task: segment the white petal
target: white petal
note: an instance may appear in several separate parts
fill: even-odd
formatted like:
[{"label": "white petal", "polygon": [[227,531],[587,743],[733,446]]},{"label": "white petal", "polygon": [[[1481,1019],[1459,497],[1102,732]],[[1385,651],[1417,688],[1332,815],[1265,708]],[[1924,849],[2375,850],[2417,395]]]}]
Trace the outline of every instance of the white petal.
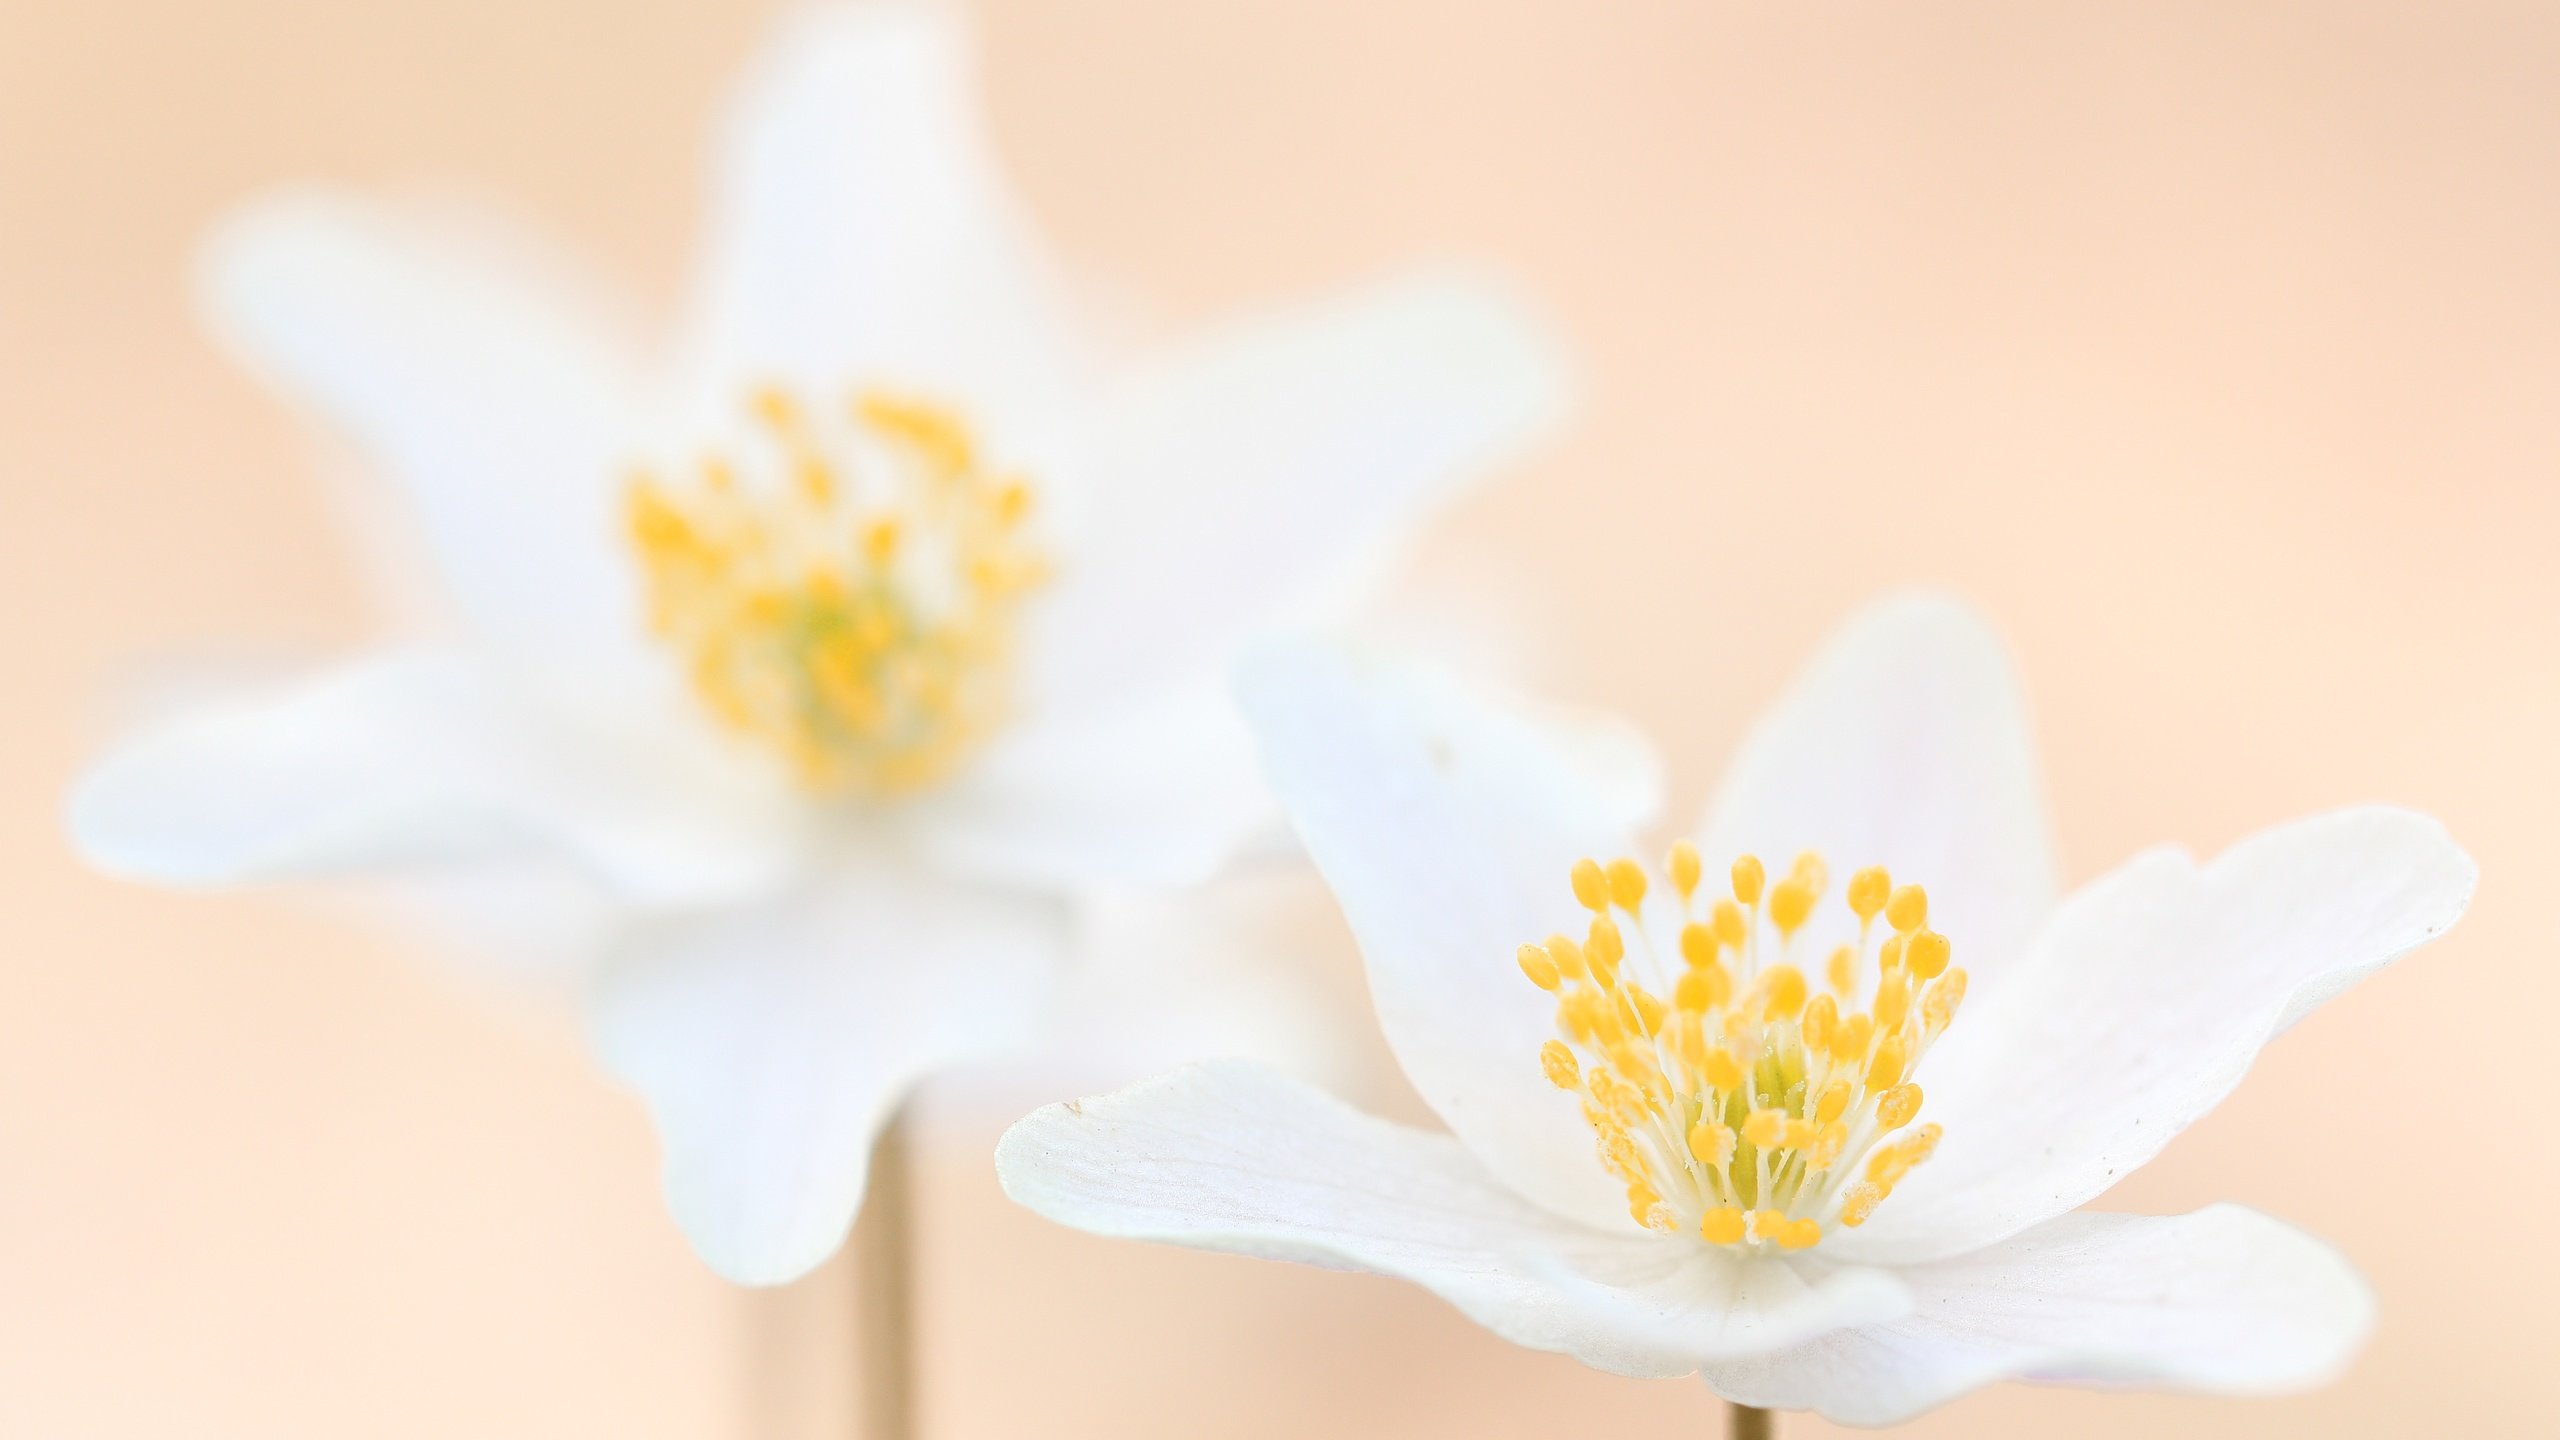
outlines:
[{"label": "white petal", "polygon": [[465,233],[418,210],[306,191],[274,197],[236,214],[219,230],[202,258],[202,293],[212,326],[245,360],[348,437],[407,501],[403,522],[419,529],[454,600],[493,642],[537,651],[544,664],[630,664],[644,643],[632,566],[620,547],[618,452],[638,386],[627,350],[528,241]]},{"label": "white petal", "polygon": [[[1266,648],[1247,663],[1242,690],[1275,790],[1341,904],[1362,950],[1381,1024],[1410,1080],[1462,1141],[1508,1186],[1563,1213],[1600,1225],[1630,1226],[1620,1191],[1601,1169],[1576,1100],[1545,1081],[1536,1055],[1553,1033],[1553,1002],[1519,974],[1514,958],[1519,945],[1563,930],[1579,936],[1589,920],[1570,894],[1569,867],[1579,856],[1623,854],[1640,816],[1628,813],[1624,764],[1595,779],[1583,749],[1557,741],[1562,719],[1507,709],[1438,678],[1371,665],[1314,645]],[[1611,749],[1642,752],[1641,741],[1623,737]]]},{"label": "white petal", "polygon": [[1704,1377],[1721,1395],[1764,1408],[1818,1410],[1835,1421],[1863,1425],[1896,1424],[1985,1384],[2007,1379],[2113,1387],[2171,1388],[2229,1395],[2282,1393],[2324,1384],[2340,1372],[2368,1333],[2375,1310],[2370,1292],[2343,1257],[2317,1239],[2253,1211],[2226,1204],[2172,1219],[2082,1212],[2057,1218],[1986,1251],[1899,1272],[1917,1299],[1907,1319],[1827,1336],[1779,1354],[1707,1365]]},{"label": "white petal", "polygon": [[917,808],[915,822],[927,850],[956,871],[1053,890],[1095,884],[1172,884],[1199,881],[1212,873],[1275,811],[1244,724],[1222,686],[1199,682],[1054,717],[1032,717],[1002,734],[968,770]]},{"label": "white petal", "polygon": [[1310,621],[1339,606],[1431,509],[1547,433],[1562,410],[1564,383],[1552,345],[1503,287],[1457,274],[1411,275],[1317,306],[1228,327],[1135,382],[1081,461],[1087,510],[1076,519],[1054,590],[1033,609],[1035,694],[1093,695],[1220,665],[1249,634],[1277,623]]},{"label": "white petal", "polygon": [[482,861],[531,853],[562,856],[612,892],[639,904],[698,904],[755,893],[779,884],[797,862],[787,818],[698,782],[669,756],[621,751],[604,737],[558,733],[484,664],[451,652],[415,651],[375,655],[262,699],[204,706],[115,751],[80,783],[71,801],[71,829],[84,854],[109,871],[171,884],[215,886]]},{"label": "white petal", "polygon": [[1776,1259],[1742,1264],[1701,1242],[1630,1231],[1607,1235],[1569,1223],[1505,1190],[1455,1140],[1370,1117],[1298,1082],[1241,1061],[1192,1066],[1113,1096],[1047,1107],[1014,1126],[997,1148],[998,1175],[1012,1199],[1049,1218],[1093,1233],[1385,1274],[1424,1286],[1505,1339],[1621,1374],[1654,1377],[1687,1374],[1708,1358],[1759,1353],[1837,1328],[1899,1316],[1909,1305],[1904,1289],[1880,1271],[1797,1267]]},{"label": "white petal", "polygon": [[1354,952],[1322,879],[1301,859],[1244,863],[1199,886],[1098,893],[1077,906],[1074,957],[1034,1050],[933,1088],[937,1102],[960,1098],[978,1114],[1009,1120],[1060,1095],[1090,1094],[1123,1087],[1198,1059],[1252,1059],[1337,1092],[1372,1093],[1382,1080]]},{"label": "white petal", "polygon": [[1862,1229],[1840,1238],[1843,1252],[1891,1259],[1942,1256],[1980,1247],[2089,1200],[2144,1163],[2230,1092],[2268,1040],[2357,979],[2446,931],[2467,908],[2477,869],[2434,820],[2412,812],[2373,807],[2305,819],[2255,835],[2201,868],[2173,849],[2148,852],[2071,898],[1981,1014],[1961,1016],[1917,1074],[1930,1116],[1946,1126],[1942,1144]]},{"label": "white petal", "polygon": [[932,1069],[1000,1051],[1020,1038],[1047,995],[1062,937],[1053,905],[940,880],[928,872],[883,858],[839,869],[788,902],[727,912],[641,936],[603,977],[592,1000],[591,1027],[602,1063],[646,1101],[662,1141],[667,1202],[680,1227],[710,1267],[739,1284],[780,1284],[813,1269],[841,1244],[862,1201],[872,1138],[910,1086]]},{"label": "white petal", "polygon": [[724,392],[774,378],[826,388],[868,381],[1003,409],[1010,400],[1054,391],[1071,362],[1053,283],[982,134],[969,35],[958,11],[939,4],[812,5],[783,19],[723,132],[692,352],[698,383]]},{"label": "white petal", "polygon": [[1979,982],[2016,957],[2053,904],[2058,883],[2023,702],[2000,640],[1973,611],[1947,597],[1914,593],[1882,602],[1857,616],[1835,635],[1777,706],[1760,720],[1729,768],[1710,807],[1700,842],[1712,865],[1749,852],[1780,866],[1803,849],[1821,850],[1838,874],[1876,863],[1929,890],[1932,926],[1953,939],[1958,959]]}]

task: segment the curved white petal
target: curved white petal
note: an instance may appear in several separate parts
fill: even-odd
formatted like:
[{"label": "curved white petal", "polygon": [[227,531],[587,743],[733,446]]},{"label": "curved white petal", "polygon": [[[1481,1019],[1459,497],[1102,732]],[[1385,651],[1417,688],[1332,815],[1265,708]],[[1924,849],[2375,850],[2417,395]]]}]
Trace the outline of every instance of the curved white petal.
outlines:
[{"label": "curved white petal", "polygon": [[944,880],[885,858],[839,867],[787,902],[724,912],[640,935],[601,978],[592,997],[591,1030],[602,1063],[646,1102],[664,1147],[664,1182],[671,1213],[707,1265],[739,1284],[780,1284],[813,1269],[841,1244],[862,1201],[872,1138],[910,1086],[931,1069],[1001,1051],[1024,1034],[1050,988],[1062,934],[1052,904]]},{"label": "curved white petal", "polygon": [[1010,1120],[1056,1097],[1114,1090],[1200,1059],[1242,1059],[1263,1063],[1335,1092],[1368,1093],[1378,1085],[1383,1059],[1367,1041],[1368,1003],[1356,977],[1356,957],[1323,881],[1300,857],[1287,862],[1244,862],[1203,884],[1174,888],[1100,892],[1077,906],[1073,957],[1034,1050],[973,1072],[964,1083],[937,1082],[936,1103],[966,1102],[974,1113]]},{"label": "curved white petal", "polygon": [[958,872],[1049,890],[1097,884],[1174,884],[1198,881],[1212,874],[1276,809],[1262,780],[1250,735],[1223,686],[1197,682],[1058,716],[1030,717],[1006,731],[958,777],[919,805],[913,819],[927,852]]},{"label": "curved white petal", "polygon": [[690,390],[732,404],[744,387],[775,378],[828,388],[863,381],[1004,409],[1010,399],[1053,392],[1070,370],[1067,327],[1031,231],[1000,176],[981,123],[969,34],[956,7],[926,3],[809,6],[783,18],[740,96],[719,150],[689,363],[697,369]]},{"label": "curved white petal", "polygon": [[1806,848],[1822,851],[1837,873],[1872,864],[1888,865],[1898,880],[1925,884],[1931,898],[1931,924],[1955,941],[1957,961],[1982,981],[2018,955],[2055,900],[2057,878],[2022,697],[2000,640],[1972,610],[1946,596],[1918,592],[1885,600],[1857,615],[1834,636],[1780,702],[1759,721],[1730,766],[1710,806],[1700,842],[1712,865],[1751,852],[1779,865]]},{"label": "curved white petal", "polygon": [[1089,696],[1212,668],[1260,627],[1323,618],[1437,505],[1552,429],[1563,409],[1565,384],[1553,345],[1505,287],[1458,273],[1417,273],[1308,308],[1237,324],[1192,346],[1133,383],[1079,459],[1085,499],[1054,587],[1031,612],[1035,695]]},{"label": "curved white petal", "polygon": [[1505,1339],[1628,1376],[1686,1375],[1706,1359],[1766,1352],[1830,1330],[1899,1316],[1908,1306],[1902,1286],[1878,1270],[1800,1268],[1778,1260],[1743,1263],[1698,1242],[1631,1231],[1603,1234],[1561,1219],[1503,1188],[1454,1139],[1374,1119],[1298,1082],[1243,1062],[1191,1066],[1113,1096],[1047,1107],[1012,1127],[997,1148],[998,1176],[1012,1199],[1055,1221],[1096,1233],[1385,1274],[1424,1286]]},{"label": "curved white petal", "polygon": [[2477,867],[2428,816],[2375,806],[2301,820],[2252,836],[2201,868],[2177,850],[2149,851],[2066,901],[2021,967],[1977,1015],[1962,1016],[1918,1072],[1930,1116],[1946,1126],[1942,1144],[1861,1230],[1841,1236],[1842,1252],[1882,1258],[1938,1257],[1977,1248],[2087,1201],[2148,1160],[2230,1092],[2268,1040],[2359,978],[2449,929],[2468,906]]},{"label": "curved white petal", "polygon": [[[1381,1025],[1414,1087],[1497,1176],[1517,1191],[1587,1223],[1631,1228],[1620,1189],[1602,1171],[1576,1100],[1545,1081],[1536,1056],[1553,1032],[1552,1002],[1520,975],[1514,957],[1520,944],[1563,930],[1579,936],[1589,919],[1570,894],[1569,867],[1579,856],[1623,854],[1642,814],[1630,813],[1624,761],[1593,769],[1588,748],[1558,741],[1562,719],[1508,709],[1436,677],[1369,664],[1324,646],[1269,646],[1246,663],[1241,691],[1275,790],[1342,906],[1363,953]],[[1606,748],[1643,754],[1641,741],[1624,736]]]},{"label": "curved white petal", "polygon": [[632,356],[601,317],[580,306],[563,268],[520,239],[464,231],[421,210],[310,190],[278,195],[242,209],[218,230],[202,256],[200,290],[213,329],[248,363],[347,437],[399,492],[452,598],[492,642],[537,652],[545,666],[628,665],[644,650],[643,613],[620,533],[618,452],[639,388]]},{"label": "curved white petal", "polygon": [[2174,1218],[2083,1213],[2059,1217],[1985,1251],[1900,1272],[1917,1300],[1906,1319],[1827,1336],[1780,1353],[1706,1365],[1703,1378],[1724,1397],[1765,1408],[1817,1410],[1833,1420],[1860,1425],[1897,1424],[1982,1385],[2006,1379],[2113,1387],[2140,1386],[2243,1396],[2287,1392],[2323,1384],[2339,1374],[2369,1331],[2375,1310],[2370,1292],[2343,1257],[2317,1239],[2255,1212],[2226,1204]]},{"label": "curved white petal", "polygon": [[789,818],[700,782],[669,756],[627,753],[600,737],[559,733],[484,663],[452,652],[410,651],[376,654],[259,700],[205,705],[113,752],[76,786],[69,810],[74,841],[93,862],[112,872],[178,885],[215,886],[483,861],[530,852],[560,855],[624,900],[643,905],[700,904],[757,893],[782,883],[798,860]]}]

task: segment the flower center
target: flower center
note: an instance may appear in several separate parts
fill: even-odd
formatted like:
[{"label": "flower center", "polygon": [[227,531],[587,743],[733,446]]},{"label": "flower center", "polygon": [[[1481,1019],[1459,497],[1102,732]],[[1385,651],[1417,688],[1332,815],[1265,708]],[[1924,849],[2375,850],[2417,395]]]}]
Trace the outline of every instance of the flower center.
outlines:
[{"label": "flower center", "polygon": [[1912,1127],[1923,1093],[1908,1077],[1953,1018],[1965,992],[1966,972],[1949,968],[1950,942],[1927,927],[1928,899],[1920,885],[1895,886],[1883,867],[1857,870],[1845,889],[1855,937],[1838,941],[1811,980],[1797,958],[1817,953],[1808,939],[1829,878],[1823,858],[1808,851],[1773,885],[1756,856],[1732,863],[1730,897],[1700,904],[1700,853],[1684,840],[1665,864],[1678,905],[1647,906],[1647,871],[1632,859],[1575,862],[1572,891],[1593,916],[1582,942],[1560,935],[1519,947],[1518,963],[1531,981],[1557,997],[1558,1038],[1543,1044],[1540,1063],[1556,1086],[1579,1094],[1603,1164],[1625,1187],[1632,1217],[1658,1233],[1692,1233],[1717,1246],[1801,1250],[1819,1243],[1827,1225],[1860,1226],[1906,1174],[1935,1150],[1940,1126]]},{"label": "flower center", "polygon": [[928,403],[866,391],[839,412],[823,413],[775,387],[752,396],[750,441],[739,458],[705,457],[695,484],[678,490],[642,472],[628,489],[628,535],[644,568],[651,629],[680,656],[694,690],[723,725],[780,751],[803,786],[818,793],[875,796],[911,791],[947,777],[999,723],[1008,701],[1013,630],[1022,598],[1045,577],[1045,560],[1021,533],[1032,494],[1022,481],[990,473],[961,419]]}]

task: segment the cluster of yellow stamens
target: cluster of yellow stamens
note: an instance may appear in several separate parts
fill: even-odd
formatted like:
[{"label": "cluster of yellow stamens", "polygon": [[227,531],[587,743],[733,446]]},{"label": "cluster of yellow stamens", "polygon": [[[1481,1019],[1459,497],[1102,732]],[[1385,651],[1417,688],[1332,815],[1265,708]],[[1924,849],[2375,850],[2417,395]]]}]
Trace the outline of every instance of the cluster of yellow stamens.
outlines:
[{"label": "cluster of yellow stamens", "polygon": [[644,472],[630,484],[627,527],[645,572],[652,629],[681,655],[693,688],[724,725],[779,748],[804,786],[821,792],[874,795],[911,790],[946,776],[989,732],[1006,706],[1012,633],[1019,604],[1047,571],[1022,530],[1031,495],[1024,483],[989,472],[966,425],[946,410],[908,399],[864,392],[838,413],[808,408],[772,387],[751,397],[752,429],[738,463],[718,457],[701,462],[698,484],[679,496]]},{"label": "cluster of yellow stamens", "polygon": [[1676,906],[1654,897],[1647,871],[1632,859],[1578,860],[1571,872],[1573,894],[1592,916],[1582,940],[1560,935],[1520,946],[1517,963],[1533,983],[1556,996],[1559,1037],[1541,1047],[1547,1078],[1580,1096],[1604,1166],[1625,1186],[1632,1217],[1653,1231],[1694,1234],[1715,1245],[1801,1250],[1819,1243],[1827,1225],[1859,1226],[1938,1142],[1938,1125],[1914,1126],[1923,1092],[1909,1077],[1959,1008],[1967,982],[1944,936],[1928,928],[1928,896],[1919,885],[1896,886],[1881,866],[1854,872],[1845,890],[1856,933],[1835,943],[1811,978],[1799,958],[1819,953],[1806,934],[1824,897],[1829,873],[1821,856],[1807,852],[1774,884],[1756,856],[1732,862],[1730,896],[1702,902],[1700,853],[1684,841],[1666,859]]}]

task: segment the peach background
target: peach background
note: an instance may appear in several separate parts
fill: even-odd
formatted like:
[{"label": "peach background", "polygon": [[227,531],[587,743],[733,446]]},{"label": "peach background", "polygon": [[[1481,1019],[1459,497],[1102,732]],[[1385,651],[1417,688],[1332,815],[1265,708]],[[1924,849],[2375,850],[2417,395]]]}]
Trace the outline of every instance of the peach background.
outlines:
[{"label": "peach background", "polygon": [[[2129,1208],[2246,1200],[2328,1234],[2368,1266],[2386,1307],[2375,1346],[2343,1386],[2278,1404],[1993,1391],[1913,1426],[1913,1435],[2366,1436],[2530,1431],[2560,1412],[2550,1297],[2560,1289],[2551,1063],[2560,709],[2560,19],[2536,4],[1788,4],[1021,0],[986,15],[996,131],[1059,242],[1187,317],[1449,248],[1507,261],[1543,292],[1587,360],[1593,403],[1570,440],[1463,509],[1422,569],[1488,553],[1559,604],[1549,681],[1655,727],[1694,796],[1746,716],[1845,607],[1889,581],[1948,580],[1996,611],[2028,670],[2070,872],[2081,879],[2159,837],[2212,846],[2306,808],[2386,797],[2436,810],[2484,862],[2488,883],[2462,931],[2279,1044],[2241,1095],[2116,1197]],[[7,0],[0,19],[0,606],[12,682],[0,790],[0,1433],[734,1436],[826,1433],[841,1410],[842,1271],[774,1295],[731,1292],[696,1267],[658,1208],[646,1127],[584,1064],[572,1026],[537,1003],[498,1003],[330,917],[268,901],[168,897],[89,878],[64,853],[55,806],[116,688],[167,656],[244,643],[323,650],[365,635],[372,602],[288,417],[222,363],[191,324],[183,285],[189,241],[228,198],[275,178],[461,182],[513,202],[647,295],[670,295],[690,236],[703,122],[756,36],[762,8],[684,0]],[[927,1163],[929,1424],[943,1436],[1711,1435],[1717,1422],[1695,1385],[1624,1382],[1507,1348],[1394,1283],[1089,1240],[1009,1209],[983,1163],[992,1122],[941,1139]]]}]

